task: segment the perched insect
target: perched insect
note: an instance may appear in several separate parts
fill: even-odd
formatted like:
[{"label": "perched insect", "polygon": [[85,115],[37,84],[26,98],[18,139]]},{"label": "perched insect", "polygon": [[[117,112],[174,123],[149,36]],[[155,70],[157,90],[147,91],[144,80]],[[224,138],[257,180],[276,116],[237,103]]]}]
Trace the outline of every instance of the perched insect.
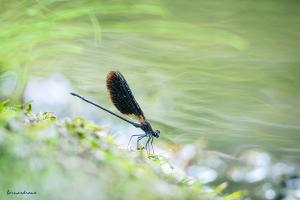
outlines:
[{"label": "perched insect", "polygon": [[139,143],[143,138],[147,138],[145,149],[149,152],[152,150],[154,153],[153,146],[153,141],[154,137],[158,138],[160,135],[160,130],[153,130],[150,124],[146,119],[141,108],[135,99],[130,89],[128,84],[122,74],[118,71],[110,71],[107,76],[106,84],[111,100],[115,106],[120,112],[129,116],[133,117],[141,123],[136,123],[125,118],[87,99],[75,93],[71,93],[71,95],[75,96],[115,116],[131,124],[137,128],[143,129],[144,134],[140,134],[132,135],[129,140],[128,145],[129,146],[131,141],[133,137],[137,137],[137,149],[139,149]]}]

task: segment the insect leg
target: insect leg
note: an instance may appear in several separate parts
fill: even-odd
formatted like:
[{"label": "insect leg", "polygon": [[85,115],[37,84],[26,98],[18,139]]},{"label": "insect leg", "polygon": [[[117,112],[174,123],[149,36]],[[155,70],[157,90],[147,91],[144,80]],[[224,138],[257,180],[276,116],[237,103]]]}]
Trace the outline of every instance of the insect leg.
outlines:
[{"label": "insect leg", "polygon": [[146,134],[144,135],[142,135],[138,137],[137,142],[137,149],[139,149],[139,144],[140,140],[147,136]]},{"label": "insect leg", "polygon": [[154,153],[153,142],[154,138],[152,136],[151,140],[150,144],[151,144],[153,155]]},{"label": "insect leg", "polygon": [[133,137],[142,136],[144,136],[144,134],[135,134],[137,135],[133,135],[131,136],[129,141],[127,147],[128,148]]},{"label": "insect leg", "polygon": [[[148,154],[150,151],[149,143],[152,137],[151,135],[150,135],[147,141],[145,147]],[[149,152],[148,150],[149,147]]]}]

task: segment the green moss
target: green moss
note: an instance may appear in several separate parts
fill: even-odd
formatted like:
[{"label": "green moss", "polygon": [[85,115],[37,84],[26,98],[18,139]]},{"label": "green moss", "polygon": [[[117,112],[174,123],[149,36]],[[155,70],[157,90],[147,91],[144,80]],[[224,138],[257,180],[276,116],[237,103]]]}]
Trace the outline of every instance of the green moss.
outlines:
[{"label": "green moss", "polygon": [[[236,192],[229,195],[221,196],[226,184],[220,185],[213,191],[206,191],[200,182],[188,183],[188,178],[177,177],[171,174],[165,174],[162,169],[162,165],[170,165],[167,159],[153,154],[149,155],[144,151],[131,151],[120,149],[114,142],[113,137],[97,134],[103,129],[91,122],[79,117],[66,120],[60,120],[55,118],[52,113],[47,112],[35,114],[31,112],[31,104],[26,104],[21,111],[20,106],[8,106],[7,101],[0,104],[1,110],[2,128],[0,143],[0,174],[1,182],[0,188],[7,188],[11,190],[21,191],[25,190],[38,192],[38,196],[32,196],[33,199],[136,199],[147,199],[151,200],[162,199],[238,199],[242,197],[242,192]],[[5,129],[4,123],[15,123],[18,128]],[[5,118],[14,114],[14,118]],[[8,198],[2,194],[1,199]]]}]

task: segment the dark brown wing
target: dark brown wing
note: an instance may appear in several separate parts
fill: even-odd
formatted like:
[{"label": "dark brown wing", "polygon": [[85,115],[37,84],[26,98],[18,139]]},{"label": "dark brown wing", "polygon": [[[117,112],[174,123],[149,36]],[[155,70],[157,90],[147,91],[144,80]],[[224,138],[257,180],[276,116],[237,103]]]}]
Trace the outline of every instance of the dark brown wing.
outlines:
[{"label": "dark brown wing", "polygon": [[135,99],[125,79],[122,74],[118,71],[110,71],[107,76],[106,82],[108,91],[110,95],[110,97],[113,103],[120,112],[124,114],[132,116],[140,121],[140,122],[144,122],[145,120],[144,114],[139,105]]}]

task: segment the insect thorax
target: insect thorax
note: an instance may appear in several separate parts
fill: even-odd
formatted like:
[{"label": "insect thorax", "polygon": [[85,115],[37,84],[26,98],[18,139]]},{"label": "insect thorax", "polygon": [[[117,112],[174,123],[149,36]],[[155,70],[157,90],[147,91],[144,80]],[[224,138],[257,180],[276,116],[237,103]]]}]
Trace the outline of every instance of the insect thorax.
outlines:
[{"label": "insect thorax", "polygon": [[152,134],[153,130],[149,122],[146,121],[141,124],[141,129],[147,134]]}]

